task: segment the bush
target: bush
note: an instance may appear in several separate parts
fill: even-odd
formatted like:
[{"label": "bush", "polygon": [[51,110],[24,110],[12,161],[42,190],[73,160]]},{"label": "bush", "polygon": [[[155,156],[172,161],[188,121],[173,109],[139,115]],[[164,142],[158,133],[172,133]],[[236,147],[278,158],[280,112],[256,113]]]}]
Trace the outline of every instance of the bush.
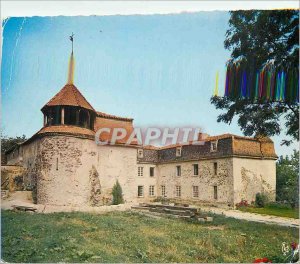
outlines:
[{"label": "bush", "polygon": [[256,196],[255,201],[255,205],[258,207],[265,207],[265,205],[266,205],[268,201],[268,197],[263,193],[257,193]]},{"label": "bush", "polygon": [[242,198],[241,202],[237,203],[236,206],[238,208],[244,207],[248,207],[249,205],[248,201],[247,200],[243,200]]},{"label": "bush", "polygon": [[124,202],[123,198],[122,189],[118,181],[117,179],[117,181],[113,187],[112,192],[113,197],[113,201],[112,204],[114,205],[123,204]]}]

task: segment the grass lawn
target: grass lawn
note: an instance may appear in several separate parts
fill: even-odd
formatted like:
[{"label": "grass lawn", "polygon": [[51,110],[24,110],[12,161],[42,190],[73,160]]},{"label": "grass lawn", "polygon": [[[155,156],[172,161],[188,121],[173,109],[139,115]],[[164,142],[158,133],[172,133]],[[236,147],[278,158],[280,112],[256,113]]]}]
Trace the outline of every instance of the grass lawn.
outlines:
[{"label": "grass lawn", "polygon": [[298,219],[299,217],[299,209],[284,208],[280,208],[265,206],[267,207],[262,208],[250,207],[243,207],[239,208],[239,210],[247,212],[262,214],[278,216],[283,217],[295,218]]},{"label": "grass lawn", "polygon": [[82,213],[31,214],[22,212],[2,211],[2,260],[9,262],[152,262],[251,262],[256,258],[267,257],[273,260],[282,260],[281,246],[282,242],[298,241],[298,229],[237,220],[232,218],[226,218],[222,216],[214,216],[213,223],[199,223],[167,218],[157,219],[151,218],[130,212],[117,212],[101,215]]}]

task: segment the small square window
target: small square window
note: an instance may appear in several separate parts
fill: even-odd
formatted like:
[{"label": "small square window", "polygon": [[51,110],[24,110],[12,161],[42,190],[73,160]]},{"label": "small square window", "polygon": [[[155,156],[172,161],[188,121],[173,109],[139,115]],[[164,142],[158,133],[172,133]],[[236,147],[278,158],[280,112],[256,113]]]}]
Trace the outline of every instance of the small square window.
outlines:
[{"label": "small square window", "polygon": [[144,157],[143,153],[144,155],[143,150],[144,149],[138,149],[138,158],[142,158]]},{"label": "small square window", "polygon": [[176,150],[176,157],[181,157],[182,152],[182,148],[181,147],[177,147]]},{"label": "small square window", "polygon": [[149,196],[154,196],[154,187],[155,186],[151,185],[149,187]]},{"label": "small square window", "polygon": [[161,188],[161,195],[162,197],[166,197],[166,190],[165,185],[162,185]]},{"label": "small square window", "polygon": [[199,168],[198,164],[193,164],[194,173],[194,177],[195,176],[199,175]]},{"label": "small square window", "polygon": [[193,186],[193,198],[198,198],[199,196],[199,187],[197,186]]},{"label": "small square window", "polygon": [[211,144],[211,152],[213,152],[217,151],[217,141],[212,141]]},{"label": "small square window", "polygon": [[181,186],[176,186],[176,197],[181,197]]},{"label": "small square window", "polygon": [[144,186],[138,186],[138,197],[143,197],[144,195]]},{"label": "small square window", "polygon": [[138,176],[141,177],[143,176],[143,167],[138,167]]},{"label": "small square window", "polygon": [[150,167],[150,177],[153,177],[154,175],[154,170],[155,168],[154,167]]},{"label": "small square window", "polygon": [[181,166],[176,166],[176,174],[177,176],[181,176]]}]

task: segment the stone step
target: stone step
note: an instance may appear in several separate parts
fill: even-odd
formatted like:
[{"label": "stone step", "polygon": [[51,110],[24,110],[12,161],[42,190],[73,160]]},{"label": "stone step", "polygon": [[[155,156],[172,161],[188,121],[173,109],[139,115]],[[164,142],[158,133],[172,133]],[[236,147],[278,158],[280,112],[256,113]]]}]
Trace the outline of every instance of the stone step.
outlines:
[{"label": "stone step", "polygon": [[198,213],[196,212],[200,211],[196,208],[187,207],[179,206],[166,205],[160,204],[153,204],[141,203],[138,205],[145,207],[156,208],[160,208],[173,210],[177,210],[182,211],[182,210],[186,211],[190,211],[194,213]]},{"label": "stone step", "polygon": [[139,206],[132,206],[131,209],[140,210],[144,210],[149,211],[149,207]]},{"label": "stone step", "polygon": [[194,215],[195,215],[195,213],[187,210],[175,210],[164,208],[150,208],[149,211],[152,212],[157,212],[167,214],[178,215],[182,216],[186,216],[190,217]]}]

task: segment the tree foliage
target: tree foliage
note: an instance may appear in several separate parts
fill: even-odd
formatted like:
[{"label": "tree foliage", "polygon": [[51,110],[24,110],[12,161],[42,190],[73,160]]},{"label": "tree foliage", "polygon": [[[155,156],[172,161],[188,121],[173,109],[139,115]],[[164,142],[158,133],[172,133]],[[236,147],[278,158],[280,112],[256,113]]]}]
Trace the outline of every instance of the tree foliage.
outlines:
[{"label": "tree foliage", "polygon": [[122,191],[121,185],[119,184],[118,179],[113,187],[112,191],[113,199],[113,205],[123,204],[124,203]]},{"label": "tree foliage", "polygon": [[286,201],[294,207],[298,205],[299,201],[299,151],[294,150],[294,153],[290,157],[288,156],[285,157],[281,156],[279,158],[276,165],[276,201]]},{"label": "tree foliage", "polygon": [[[271,63],[276,67],[280,67],[284,69],[291,67],[299,68],[299,12],[296,10],[251,10],[249,11],[234,11],[230,12],[229,26],[224,43],[225,48],[231,51],[231,57],[228,63],[232,63],[239,62],[247,65],[251,68],[259,70],[266,65]],[[238,123],[244,134],[248,136],[256,135],[270,136],[277,135],[286,127],[286,135],[291,136],[293,140],[298,140],[299,136],[299,109],[298,104],[285,102],[256,102],[246,99],[235,99],[231,98],[215,96],[211,98],[211,102],[218,109],[227,111],[219,115],[217,121],[230,124],[236,115],[238,119]],[[288,145],[291,141],[286,140],[282,143]],[[285,119],[284,126],[280,123],[282,118]]]}]

